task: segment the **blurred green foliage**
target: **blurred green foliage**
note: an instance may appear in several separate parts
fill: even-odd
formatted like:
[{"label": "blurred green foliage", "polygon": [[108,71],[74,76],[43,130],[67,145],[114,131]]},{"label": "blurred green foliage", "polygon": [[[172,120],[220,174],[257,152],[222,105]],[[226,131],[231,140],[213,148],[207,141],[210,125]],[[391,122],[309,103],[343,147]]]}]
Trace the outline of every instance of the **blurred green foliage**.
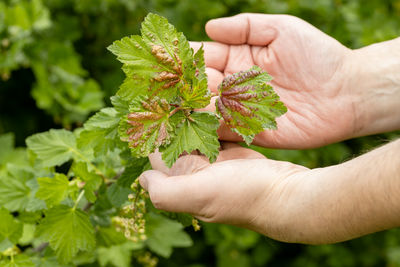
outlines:
[{"label": "blurred green foliage", "polygon": [[[91,114],[109,103],[109,96],[113,95],[124,77],[119,64],[105,48],[113,41],[127,35],[138,33],[140,23],[148,12],[155,12],[164,16],[191,40],[207,40],[203,25],[211,18],[232,15],[243,12],[272,13],[285,13],[297,16],[307,21],[351,48],[358,48],[370,44],[394,38],[400,35],[400,0],[394,0],[235,0],[199,0],[195,1],[179,0],[0,0],[0,134],[10,132],[15,134],[0,135],[0,174],[6,163],[21,164],[27,161],[23,148],[14,149],[14,143],[22,147],[26,136],[55,127],[76,128]],[[400,229],[395,229],[334,245],[310,246],[280,243],[246,230],[224,225],[204,224],[202,232],[190,232],[194,243],[192,247],[175,249],[170,258],[159,257],[159,266],[217,266],[221,267],[276,266],[400,266]],[[313,150],[297,151],[254,148],[270,158],[292,161],[312,168],[336,164],[396,137],[399,133],[359,138]],[[96,263],[82,255],[74,261],[84,266],[129,266],[135,247],[128,244],[124,244],[97,251],[101,255]],[[24,262],[23,255],[15,261]]]}]

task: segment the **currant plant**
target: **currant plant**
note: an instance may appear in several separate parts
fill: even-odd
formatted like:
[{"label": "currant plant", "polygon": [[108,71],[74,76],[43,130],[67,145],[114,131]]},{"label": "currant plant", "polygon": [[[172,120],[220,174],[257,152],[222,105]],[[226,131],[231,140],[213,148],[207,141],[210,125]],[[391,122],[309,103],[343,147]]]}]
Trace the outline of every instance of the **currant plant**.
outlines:
[{"label": "currant plant", "polygon": [[207,77],[205,71],[204,52],[202,47],[195,53],[182,33],[177,31],[164,17],[149,13],[142,24],[141,36],[135,35],[115,42],[108,48],[123,64],[122,68],[126,75],[126,79],[113,99],[115,108],[123,107],[124,111],[118,129],[121,140],[128,143],[134,157],[145,157],[157,149],[162,152],[162,157],[169,168],[183,152],[190,153],[196,149],[208,157],[210,162],[214,162],[218,155],[220,147],[216,131],[219,126],[219,118],[223,119],[230,128],[241,136],[247,144],[251,143],[255,135],[266,129],[276,129],[275,118],[285,113],[286,108],[270,85],[265,84],[273,79],[258,67],[254,66],[248,70],[239,72],[225,78],[218,88],[218,97],[216,101],[216,113],[194,111],[210,104],[211,94],[207,86]]},{"label": "currant plant", "polygon": [[[30,136],[26,141],[27,149],[14,149],[12,135],[0,136],[0,239],[0,266],[66,266],[96,263],[101,266],[130,266],[131,260],[145,266],[156,266],[157,256],[170,257],[174,247],[186,247],[192,245],[192,241],[182,228],[192,225],[195,231],[200,228],[198,222],[189,215],[158,211],[152,206],[147,194],[140,186],[136,178],[151,166],[146,155],[158,149],[167,165],[171,167],[181,154],[198,150],[213,162],[217,158],[220,146],[216,132],[220,118],[249,144],[256,134],[267,128],[272,129],[276,127],[275,118],[285,112],[286,108],[266,82],[271,80],[270,76],[257,67],[228,76],[221,84],[216,102],[216,113],[196,111],[209,105],[212,93],[208,90],[203,48],[194,53],[185,37],[163,18],[154,14],[148,14],[142,25],[142,35],[127,37],[113,43],[109,48],[122,63],[126,78],[116,95],[111,98],[113,107],[103,108],[84,123],[83,127],[70,131],[63,129],[54,129]],[[113,254],[134,255],[122,264]],[[19,155],[20,161],[12,161],[14,155]]]}]

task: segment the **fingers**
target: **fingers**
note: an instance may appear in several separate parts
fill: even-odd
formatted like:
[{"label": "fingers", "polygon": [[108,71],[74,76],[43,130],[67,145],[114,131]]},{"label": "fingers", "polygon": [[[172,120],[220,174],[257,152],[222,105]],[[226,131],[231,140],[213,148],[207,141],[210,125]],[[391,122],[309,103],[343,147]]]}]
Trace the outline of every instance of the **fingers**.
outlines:
[{"label": "fingers", "polygon": [[277,28],[279,15],[251,14],[241,14],[231,17],[221,18],[210,20],[206,25],[206,32],[210,38],[216,41],[228,44],[247,44],[261,46],[267,45],[277,37]]},{"label": "fingers", "polygon": [[228,59],[229,53],[229,45],[213,42],[190,42],[190,46],[196,51],[200,48],[203,43],[204,53],[205,63],[207,67],[217,69],[215,70],[223,71],[225,68]]},{"label": "fingers", "polygon": [[207,177],[202,177],[202,174],[198,175],[197,174],[185,176],[175,176],[169,177],[165,174],[159,171],[151,170],[152,171],[147,171],[142,174],[139,179],[141,185],[145,190],[149,192],[150,198],[154,206],[159,209],[172,212],[184,212],[194,214],[203,208],[206,202],[208,201],[202,192],[210,192],[214,191],[207,182]]},{"label": "fingers", "polygon": [[149,159],[153,169],[161,172],[170,176],[179,175],[191,174],[196,172],[200,170],[209,165],[209,161],[205,156],[201,156],[193,154],[183,156],[179,158],[171,168],[168,168],[162,158],[161,153],[157,151],[149,155]]},{"label": "fingers", "polygon": [[224,77],[222,73],[219,71],[213,68],[206,68],[206,73],[208,77],[208,86],[211,91],[215,93],[219,92],[218,91],[218,86],[222,81]]},{"label": "fingers", "polygon": [[250,149],[244,148],[239,145],[235,143],[227,142],[223,142],[222,145],[222,152],[221,150],[217,159],[217,162],[230,160],[239,159],[265,159],[265,156],[264,156],[260,153]]},{"label": "fingers", "polygon": [[148,156],[152,167],[155,170],[157,170],[164,173],[165,174],[169,174],[169,170],[170,170],[166,165],[162,158],[162,154],[157,150],[153,153],[152,153]]}]

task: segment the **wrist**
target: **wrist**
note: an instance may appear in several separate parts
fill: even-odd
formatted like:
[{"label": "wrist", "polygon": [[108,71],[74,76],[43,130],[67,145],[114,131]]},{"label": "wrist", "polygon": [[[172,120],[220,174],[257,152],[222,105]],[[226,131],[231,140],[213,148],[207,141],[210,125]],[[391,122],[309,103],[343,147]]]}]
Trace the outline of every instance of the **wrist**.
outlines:
[{"label": "wrist", "polygon": [[[347,162],[333,166],[311,170],[302,174],[302,177],[297,177],[303,182],[296,197],[289,202],[296,203],[291,210],[292,224],[296,227],[292,232],[292,242],[315,244],[333,243],[347,240],[371,233],[400,226],[400,197],[398,193],[400,189],[400,139]],[[297,218],[294,225],[293,218]]]},{"label": "wrist", "polygon": [[353,104],[354,118],[354,133],[352,137],[362,136],[367,135],[391,131],[400,129],[400,116],[399,112],[400,94],[400,38],[375,44],[359,49],[354,50],[349,55],[347,59],[347,66],[346,70],[348,79],[345,83],[345,91],[351,99]]}]

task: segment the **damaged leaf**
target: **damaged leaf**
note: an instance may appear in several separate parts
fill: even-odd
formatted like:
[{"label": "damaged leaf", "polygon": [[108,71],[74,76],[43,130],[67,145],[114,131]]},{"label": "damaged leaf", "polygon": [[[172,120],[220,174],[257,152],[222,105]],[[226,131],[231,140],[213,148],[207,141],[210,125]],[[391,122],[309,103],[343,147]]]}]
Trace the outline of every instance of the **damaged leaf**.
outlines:
[{"label": "damaged leaf", "polygon": [[216,102],[216,109],[218,113],[224,120],[227,125],[235,132],[242,136],[247,145],[251,143],[255,135],[261,132],[265,129],[276,129],[276,125],[275,118],[285,113],[287,109],[282,102],[279,101],[279,96],[273,91],[272,86],[265,84],[273,78],[256,66],[253,66],[250,70],[239,72],[225,78],[218,88],[220,95]]}]

